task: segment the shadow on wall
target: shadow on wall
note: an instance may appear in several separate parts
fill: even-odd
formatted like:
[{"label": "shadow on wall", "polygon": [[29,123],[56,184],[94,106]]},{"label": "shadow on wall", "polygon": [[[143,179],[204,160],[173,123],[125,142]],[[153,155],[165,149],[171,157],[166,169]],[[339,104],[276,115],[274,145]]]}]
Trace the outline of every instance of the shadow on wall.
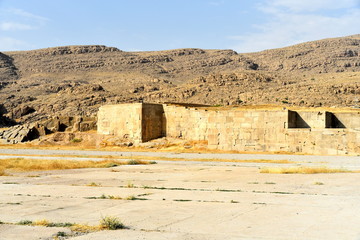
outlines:
[{"label": "shadow on wall", "polygon": [[[302,128],[306,129],[311,128],[346,128],[345,124],[333,113],[331,112],[325,112],[325,115],[321,112],[315,113],[317,112],[302,112],[300,115],[298,112],[289,110],[288,113],[288,128]],[[305,116],[305,120],[304,118],[303,116]]]},{"label": "shadow on wall", "polygon": [[310,125],[300,116],[298,112],[294,111],[288,111],[288,128],[310,128]]},{"label": "shadow on wall", "polygon": [[340,121],[338,117],[334,114],[330,112],[327,112],[326,115],[326,128],[346,128],[346,127],[343,122]]},{"label": "shadow on wall", "polygon": [[142,107],[142,124],[141,122],[142,132],[141,141],[144,142],[154,139],[159,138],[166,136],[166,118],[164,112],[164,108],[162,104],[143,104]]}]

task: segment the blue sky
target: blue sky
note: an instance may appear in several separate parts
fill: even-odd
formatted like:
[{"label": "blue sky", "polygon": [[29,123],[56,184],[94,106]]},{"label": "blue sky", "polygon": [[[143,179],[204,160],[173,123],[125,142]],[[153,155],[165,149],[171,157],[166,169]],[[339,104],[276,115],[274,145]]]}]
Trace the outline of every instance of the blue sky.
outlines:
[{"label": "blue sky", "polygon": [[324,38],[345,36],[360,33],[360,0],[101,0],[0,0],[0,51],[27,50],[68,45],[84,45],[97,44],[111,46],[127,51],[144,51],[174,49],[179,48],[233,49],[239,52],[250,52],[286,46],[306,41],[316,40]]}]

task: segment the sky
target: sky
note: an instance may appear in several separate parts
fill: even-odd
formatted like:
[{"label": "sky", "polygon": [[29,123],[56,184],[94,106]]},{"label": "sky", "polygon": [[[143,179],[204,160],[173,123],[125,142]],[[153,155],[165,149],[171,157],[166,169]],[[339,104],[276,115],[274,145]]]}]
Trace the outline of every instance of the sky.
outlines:
[{"label": "sky", "polygon": [[104,45],[118,48],[125,51],[150,51],[183,48],[224,49],[232,49],[240,53],[260,51],[267,49],[283,47],[303,42],[326,38],[346,36],[360,33],[360,0],[0,0],[0,51],[26,50],[71,45]]}]

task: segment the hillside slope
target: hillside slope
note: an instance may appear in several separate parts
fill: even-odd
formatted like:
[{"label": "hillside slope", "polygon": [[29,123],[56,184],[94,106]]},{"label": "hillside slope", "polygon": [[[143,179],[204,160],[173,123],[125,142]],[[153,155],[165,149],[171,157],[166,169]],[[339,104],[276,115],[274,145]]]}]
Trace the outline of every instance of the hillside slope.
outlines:
[{"label": "hillside slope", "polygon": [[268,104],[278,104],[304,106],[353,106],[360,94],[360,34],[347,37],[328,39],[304,43],[284,48],[268,50],[255,53],[240,54],[232,50],[181,49],[147,52],[125,52],[113,47],[99,46],[66,46],[29,51],[7,52],[0,53],[0,113],[9,118],[24,122],[30,122],[52,115],[95,115],[98,107],[104,104],[127,102],[182,102],[217,105]]}]

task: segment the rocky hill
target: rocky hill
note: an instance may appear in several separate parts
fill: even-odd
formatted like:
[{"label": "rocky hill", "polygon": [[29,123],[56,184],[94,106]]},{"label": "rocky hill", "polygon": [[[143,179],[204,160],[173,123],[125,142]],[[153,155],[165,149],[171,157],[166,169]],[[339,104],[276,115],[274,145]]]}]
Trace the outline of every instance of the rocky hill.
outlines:
[{"label": "rocky hill", "polygon": [[260,52],[243,54],[229,50],[178,49],[174,50],[145,52],[125,52],[113,47],[99,46],[66,46],[29,51],[7,52],[0,53],[0,112],[3,116],[0,125],[16,120],[20,122],[30,122],[56,115],[81,115],[88,116],[95,115],[99,106],[110,103],[133,102],[181,102],[218,105],[264,104],[277,104],[307,106],[353,106],[360,95],[360,34],[347,37],[328,39],[304,43],[284,48],[268,50]]},{"label": "rocky hill", "polygon": [[261,67],[258,69],[269,71],[292,72],[296,73],[303,72],[321,73],[336,72],[360,71],[360,60],[359,56],[360,44],[360,34],[347,37],[330,39],[326,39],[318,41],[308,42],[280,49],[274,49],[255,53],[251,53],[246,56],[255,61]]}]

